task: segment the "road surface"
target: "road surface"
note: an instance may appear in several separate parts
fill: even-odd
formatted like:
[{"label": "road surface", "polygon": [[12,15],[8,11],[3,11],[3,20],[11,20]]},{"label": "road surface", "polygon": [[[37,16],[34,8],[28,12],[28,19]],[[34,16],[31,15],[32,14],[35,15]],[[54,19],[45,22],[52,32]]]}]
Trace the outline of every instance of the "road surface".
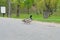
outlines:
[{"label": "road surface", "polygon": [[39,22],[35,21],[31,22],[31,24],[24,24],[20,19],[6,18],[0,18],[0,40],[60,40],[60,24],[52,23],[43,22]]}]

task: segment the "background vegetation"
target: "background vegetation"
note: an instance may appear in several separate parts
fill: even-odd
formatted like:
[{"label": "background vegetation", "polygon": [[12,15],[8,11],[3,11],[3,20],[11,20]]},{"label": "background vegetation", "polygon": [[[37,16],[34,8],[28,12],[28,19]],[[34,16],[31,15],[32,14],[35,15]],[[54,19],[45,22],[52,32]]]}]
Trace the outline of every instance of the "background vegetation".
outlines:
[{"label": "background vegetation", "polygon": [[33,20],[44,21],[52,22],[56,22],[60,23],[60,0],[0,0],[0,8],[2,6],[6,6],[6,14],[3,15],[3,13],[2,15],[0,11],[0,16],[3,17],[8,17],[15,18],[19,18],[24,19],[25,18],[29,18],[29,15],[32,14],[33,16]]}]

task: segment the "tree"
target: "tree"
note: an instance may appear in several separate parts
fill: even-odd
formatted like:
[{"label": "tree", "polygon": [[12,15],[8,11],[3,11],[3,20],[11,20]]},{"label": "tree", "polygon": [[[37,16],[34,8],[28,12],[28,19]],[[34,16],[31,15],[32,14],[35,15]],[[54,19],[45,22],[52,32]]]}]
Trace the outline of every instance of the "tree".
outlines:
[{"label": "tree", "polygon": [[10,14],[11,10],[11,4],[10,0],[6,0],[8,1],[8,17],[12,16],[11,15],[11,12]]},{"label": "tree", "polygon": [[43,0],[35,0],[35,2],[37,14],[42,13],[43,9]]},{"label": "tree", "polygon": [[26,6],[28,10],[28,14],[29,14],[29,10],[33,4],[34,0],[25,0],[25,6]]},{"label": "tree", "polygon": [[20,0],[17,0],[17,17],[19,17],[20,13],[19,15],[20,11]]},{"label": "tree", "polygon": [[[54,11],[55,8],[56,10],[57,6],[57,2],[58,4],[57,0],[44,0],[45,6],[44,13],[46,17],[44,18],[48,18],[48,16],[52,15]],[[47,14],[48,14],[48,15],[47,16]]]}]

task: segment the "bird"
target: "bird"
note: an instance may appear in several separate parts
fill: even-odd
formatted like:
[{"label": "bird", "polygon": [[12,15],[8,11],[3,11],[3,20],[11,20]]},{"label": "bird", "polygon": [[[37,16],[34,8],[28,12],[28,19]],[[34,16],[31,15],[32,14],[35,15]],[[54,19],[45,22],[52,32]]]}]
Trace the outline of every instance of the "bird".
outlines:
[{"label": "bird", "polygon": [[32,21],[32,15],[29,16],[31,17],[23,19],[22,21],[27,24],[30,24]]}]

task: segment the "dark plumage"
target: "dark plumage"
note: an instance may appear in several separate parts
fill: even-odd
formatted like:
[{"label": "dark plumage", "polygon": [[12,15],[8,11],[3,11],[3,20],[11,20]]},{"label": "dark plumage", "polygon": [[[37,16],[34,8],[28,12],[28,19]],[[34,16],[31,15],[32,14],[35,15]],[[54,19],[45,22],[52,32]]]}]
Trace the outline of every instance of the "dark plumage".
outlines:
[{"label": "dark plumage", "polygon": [[32,20],[32,15],[30,15],[30,19]]}]

